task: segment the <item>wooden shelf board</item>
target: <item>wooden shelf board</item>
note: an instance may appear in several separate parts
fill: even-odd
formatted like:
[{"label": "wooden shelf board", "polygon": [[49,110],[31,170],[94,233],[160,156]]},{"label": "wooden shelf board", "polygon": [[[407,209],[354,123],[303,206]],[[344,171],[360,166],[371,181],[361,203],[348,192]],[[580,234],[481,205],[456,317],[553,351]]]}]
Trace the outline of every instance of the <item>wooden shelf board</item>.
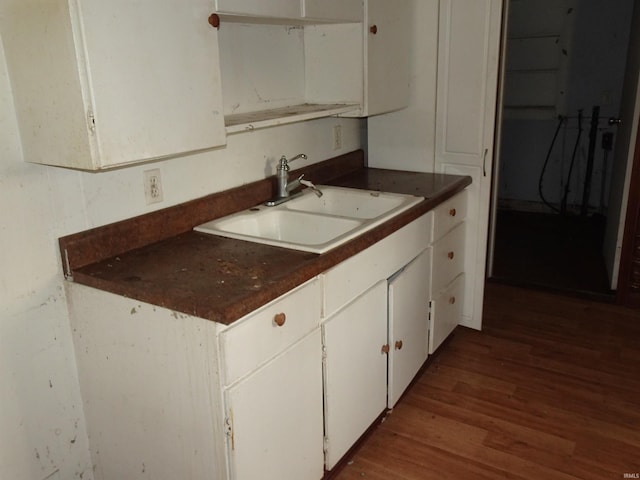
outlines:
[{"label": "wooden shelf board", "polygon": [[341,114],[354,111],[360,108],[360,104],[355,103],[343,104],[310,104],[309,103],[267,110],[235,114],[225,116],[225,121],[227,134],[235,133],[273,126],[291,123]]}]

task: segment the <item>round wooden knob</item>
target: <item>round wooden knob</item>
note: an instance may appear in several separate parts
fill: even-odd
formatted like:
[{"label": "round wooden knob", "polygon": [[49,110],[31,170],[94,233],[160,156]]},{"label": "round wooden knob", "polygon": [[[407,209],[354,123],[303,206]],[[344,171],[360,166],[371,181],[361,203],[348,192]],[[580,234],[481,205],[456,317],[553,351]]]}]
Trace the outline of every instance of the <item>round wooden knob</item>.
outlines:
[{"label": "round wooden knob", "polygon": [[455,304],[456,300],[455,296],[453,296],[449,298],[449,302],[451,305]]},{"label": "round wooden knob", "polygon": [[390,348],[388,344],[384,344],[381,349],[381,353],[385,354],[389,353]]},{"label": "round wooden knob", "polygon": [[208,17],[208,21],[211,26],[217,29],[219,29],[220,23],[220,16],[214,13]]},{"label": "round wooden knob", "polygon": [[371,26],[369,30],[374,35],[376,35],[378,31],[378,28],[375,24]]},{"label": "round wooden knob", "polygon": [[452,208],[449,212],[450,216],[456,216],[456,212],[457,213],[455,208]]},{"label": "round wooden knob", "polygon": [[447,256],[450,260],[454,259],[455,254],[453,253],[455,252],[452,251],[448,252]]},{"label": "round wooden knob", "polygon": [[279,313],[274,316],[274,322],[278,327],[282,327],[285,323],[286,321],[286,317],[285,313]]},{"label": "round wooden knob", "polygon": [[403,346],[403,341],[401,340],[399,340],[395,342],[395,349],[397,350],[401,350]]}]

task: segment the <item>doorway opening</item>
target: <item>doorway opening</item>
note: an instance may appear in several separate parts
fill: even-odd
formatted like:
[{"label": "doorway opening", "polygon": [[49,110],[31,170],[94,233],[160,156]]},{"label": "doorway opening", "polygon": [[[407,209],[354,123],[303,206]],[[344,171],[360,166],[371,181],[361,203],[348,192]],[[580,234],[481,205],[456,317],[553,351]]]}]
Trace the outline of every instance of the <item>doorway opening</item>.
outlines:
[{"label": "doorway opening", "polygon": [[504,82],[497,203],[491,276],[497,280],[521,285],[542,287],[569,292],[578,292],[613,300],[614,294],[603,252],[607,217],[617,133],[634,0],[611,2],[600,0],[508,0],[507,33]]}]

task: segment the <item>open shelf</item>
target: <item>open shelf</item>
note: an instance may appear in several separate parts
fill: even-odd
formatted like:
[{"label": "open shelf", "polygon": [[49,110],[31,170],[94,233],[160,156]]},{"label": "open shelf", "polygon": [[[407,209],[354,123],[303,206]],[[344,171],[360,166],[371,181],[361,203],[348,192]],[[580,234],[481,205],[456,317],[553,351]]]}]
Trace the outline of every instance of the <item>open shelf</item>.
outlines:
[{"label": "open shelf", "polygon": [[360,104],[355,103],[331,104],[315,104],[306,103],[302,104],[266,110],[226,115],[225,120],[226,130],[227,134],[235,133],[308,120],[342,114],[355,111],[360,108]]}]

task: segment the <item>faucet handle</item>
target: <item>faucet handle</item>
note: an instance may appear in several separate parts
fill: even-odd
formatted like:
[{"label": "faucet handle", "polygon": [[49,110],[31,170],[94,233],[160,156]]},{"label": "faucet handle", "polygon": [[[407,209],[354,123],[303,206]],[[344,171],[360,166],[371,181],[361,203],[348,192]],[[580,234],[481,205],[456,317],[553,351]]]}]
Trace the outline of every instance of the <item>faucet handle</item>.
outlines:
[{"label": "faucet handle", "polygon": [[286,170],[288,171],[289,169],[288,163],[298,159],[300,158],[305,159],[307,159],[307,155],[303,153],[301,153],[289,159],[287,159],[285,155],[282,155],[279,162],[279,169]]}]

